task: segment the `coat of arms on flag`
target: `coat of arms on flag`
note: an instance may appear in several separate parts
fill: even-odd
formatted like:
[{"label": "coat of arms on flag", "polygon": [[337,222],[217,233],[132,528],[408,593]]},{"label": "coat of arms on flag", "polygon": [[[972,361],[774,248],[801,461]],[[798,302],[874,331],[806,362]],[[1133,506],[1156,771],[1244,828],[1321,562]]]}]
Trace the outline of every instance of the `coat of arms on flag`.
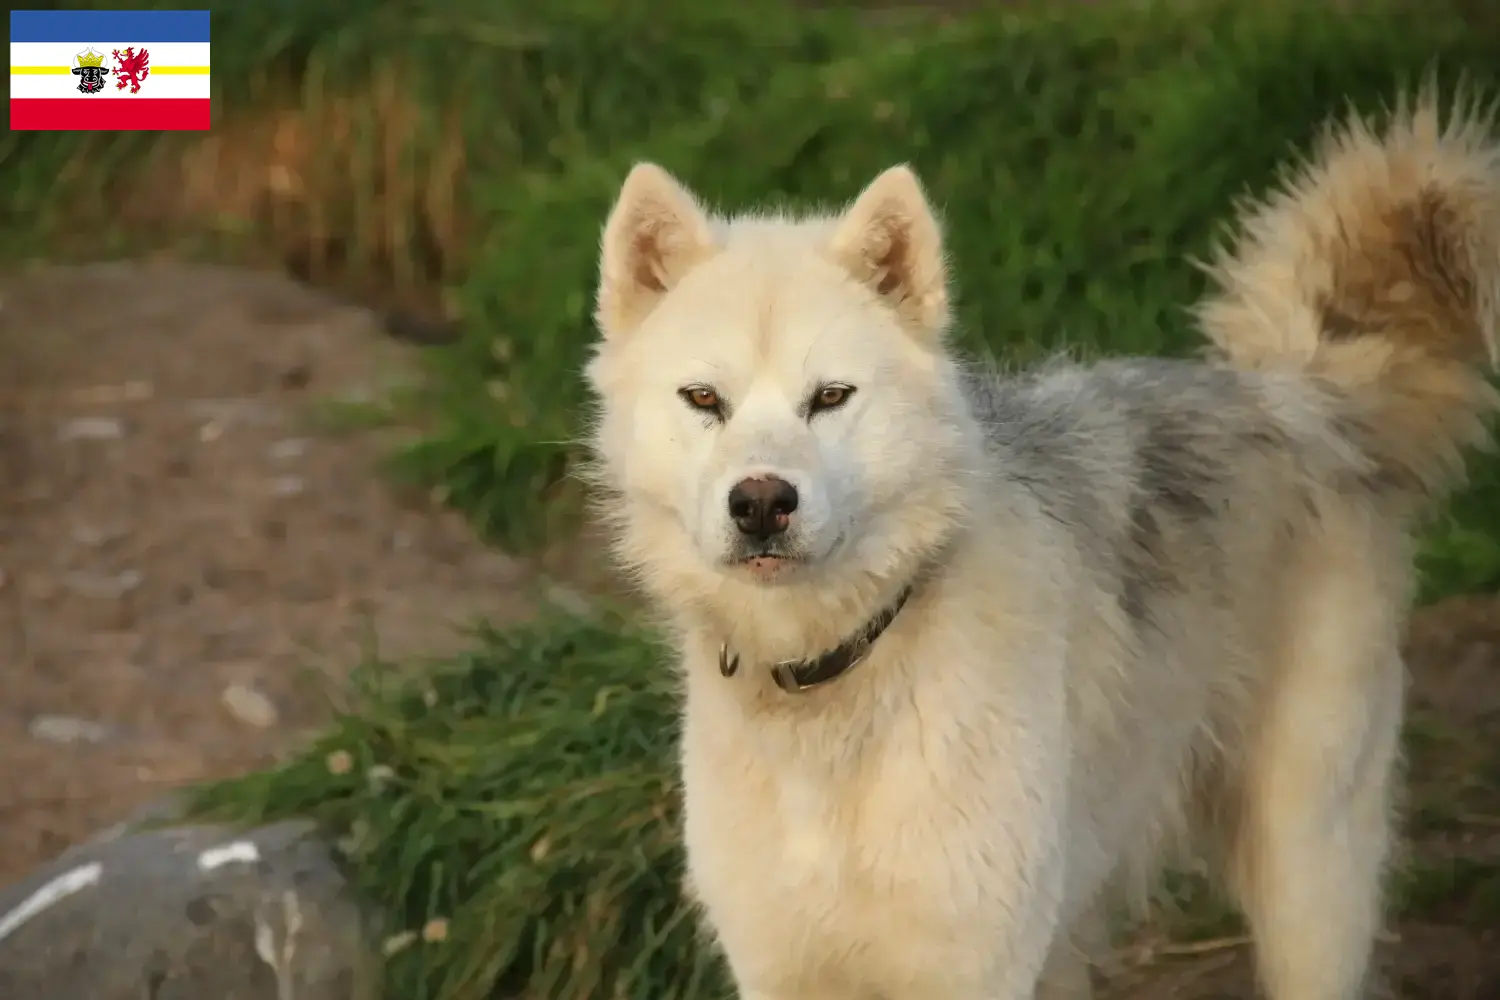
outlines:
[{"label": "coat of arms on flag", "polygon": [[81,94],[95,94],[104,90],[104,78],[111,70],[103,65],[104,56],[91,48],[75,56],[71,72],[80,77],[77,88]]}]

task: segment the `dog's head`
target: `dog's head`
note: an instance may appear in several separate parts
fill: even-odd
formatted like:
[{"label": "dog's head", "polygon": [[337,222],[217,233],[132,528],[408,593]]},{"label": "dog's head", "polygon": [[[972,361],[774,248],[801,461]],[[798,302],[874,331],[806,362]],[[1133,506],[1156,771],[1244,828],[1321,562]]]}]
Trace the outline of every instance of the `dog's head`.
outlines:
[{"label": "dog's head", "polygon": [[911,170],[900,166],[882,173],[840,216],[795,220],[777,217],[711,218],[687,190],[659,167],[643,163],[632,171],[604,228],[596,320],[603,337],[587,372],[602,404],[593,444],[615,514],[624,524],[628,559],[644,565],[660,562],[759,583],[817,579],[823,571],[892,575],[946,533],[955,514],[955,470],[965,465],[966,433],[957,367],[942,350],[950,307],[939,224]]}]

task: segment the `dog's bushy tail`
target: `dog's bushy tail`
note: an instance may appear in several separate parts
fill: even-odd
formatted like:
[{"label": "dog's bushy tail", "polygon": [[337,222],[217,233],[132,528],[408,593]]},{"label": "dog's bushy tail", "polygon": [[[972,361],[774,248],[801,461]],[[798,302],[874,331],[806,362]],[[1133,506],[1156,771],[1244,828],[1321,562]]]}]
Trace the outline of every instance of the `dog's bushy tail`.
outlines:
[{"label": "dog's bushy tail", "polygon": [[1496,326],[1500,300],[1500,151],[1491,134],[1492,110],[1460,97],[1445,118],[1431,85],[1414,100],[1401,102],[1378,126],[1357,116],[1327,130],[1311,158],[1297,165],[1269,197],[1242,205],[1231,237],[1207,266],[1217,288],[1196,310],[1206,335],[1230,363],[1247,369],[1297,369],[1331,387],[1339,402],[1339,423],[1374,465],[1373,484],[1418,503],[1438,499],[1464,479],[1463,448],[1488,443],[1487,419],[1500,402],[1486,375],[1497,360]]}]

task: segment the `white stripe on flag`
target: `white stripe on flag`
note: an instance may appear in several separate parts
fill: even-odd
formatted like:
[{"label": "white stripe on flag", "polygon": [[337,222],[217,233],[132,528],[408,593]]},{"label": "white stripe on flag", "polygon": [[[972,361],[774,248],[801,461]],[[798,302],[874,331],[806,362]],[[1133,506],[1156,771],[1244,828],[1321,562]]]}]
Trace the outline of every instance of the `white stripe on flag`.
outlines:
[{"label": "white stripe on flag", "polygon": [[13,75],[10,80],[10,99],[65,98],[93,101],[163,98],[189,98],[208,99],[211,95],[210,78],[206,75],[190,75],[178,76],[153,74],[144,79],[139,94],[133,94],[128,87],[122,90],[117,88],[112,78],[107,77],[104,91],[94,94],[82,94],[77,89],[77,78],[70,75]]}]

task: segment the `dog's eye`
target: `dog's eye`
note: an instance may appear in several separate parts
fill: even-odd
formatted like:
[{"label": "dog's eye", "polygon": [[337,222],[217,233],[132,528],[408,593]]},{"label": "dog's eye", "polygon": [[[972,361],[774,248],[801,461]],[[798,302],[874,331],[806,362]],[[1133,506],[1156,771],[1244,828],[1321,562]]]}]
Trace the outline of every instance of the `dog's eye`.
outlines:
[{"label": "dog's eye", "polygon": [[692,408],[716,414],[722,412],[722,402],[717,392],[709,386],[696,385],[685,387],[679,390],[679,394]]},{"label": "dog's eye", "polygon": [[847,402],[855,391],[854,387],[839,383],[829,383],[818,388],[811,397],[809,409],[810,413],[816,413],[837,408]]}]

